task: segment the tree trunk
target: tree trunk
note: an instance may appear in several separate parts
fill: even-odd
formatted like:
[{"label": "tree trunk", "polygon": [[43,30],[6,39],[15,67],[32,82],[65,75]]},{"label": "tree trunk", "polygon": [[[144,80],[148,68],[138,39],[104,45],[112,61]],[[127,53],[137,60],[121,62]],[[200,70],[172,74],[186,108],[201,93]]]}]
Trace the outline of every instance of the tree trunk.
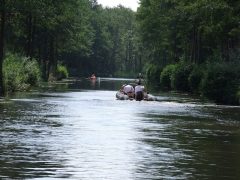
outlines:
[{"label": "tree trunk", "polygon": [[31,38],[32,26],[32,17],[31,13],[29,13],[26,18],[26,24],[27,34],[26,49],[26,56],[29,57],[30,55]]},{"label": "tree trunk", "polygon": [[197,57],[196,62],[198,64],[200,64],[201,59],[200,61],[201,55],[201,33],[199,29],[198,28],[197,35],[197,55],[196,59]]},{"label": "tree trunk", "polygon": [[43,72],[42,77],[45,82],[46,81],[48,80],[48,74],[49,76],[48,69],[49,58],[48,55],[48,37],[47,35],[43,35],[43,44],[40,45],[40,48],[42,48],[42,51],[41,56],[42,54],[41,60],[42,74]]},{"label": "tree trunk", "polygon": [[3,67],[4,51],[4,40],[5,24],[5,20],[6,22],[5,15],[5,0],[1,0],[0,3],[1,1],[2,8],[0,12],[1,17],[0,32],[0,96],[3,96],[5,92],[4,91],[3,74]]},{"label": "tree trunk", "polygon": [[49,78],[48,76],[49,81],[53,81],[56,80],[56,75],[57,63],[55,55],[56,55],[56,51],[55,48],[56,46],[54,37],[52,36],[50,39],[50,45],[49,60]]},{"label": "tree trunk", "polygon": [[27,29],[27,36],[26,51],[26,56],[32,58],[33,58],[33,53],[34,43],[35,27],[35,19],[33,18],[31,13],[29,13],[27,17],[26,23]]},{"label": "tree trunk", "polygon": [[194,24],[193,28],[192,37],[191,42],[192,40],[191,45],[191,56],[190,61],[195,63],[196,59],[196,27]]}]

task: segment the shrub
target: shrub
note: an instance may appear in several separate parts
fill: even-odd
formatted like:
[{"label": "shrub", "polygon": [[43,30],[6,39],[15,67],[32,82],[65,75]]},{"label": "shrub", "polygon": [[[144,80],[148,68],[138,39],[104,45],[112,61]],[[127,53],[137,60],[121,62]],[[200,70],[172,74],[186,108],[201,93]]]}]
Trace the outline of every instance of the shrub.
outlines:
[{"label": "shrub", "polygon": [[215,101],[216,103],[233,104],[239,104],[239,99],[238,97],[240,78],[239,74],[240,70],[240,66],[235,64],[225,63],[213,63],[207,65],[207,68],[201,83],[201,86],[202,94],[208,98]]},{"label": "shrub", "polygon": [[175,67],[171,77],[171,87],[176,90],[183,91],[189,91],[188,78],[193,68],[192,64],[188,64],[185,62],[180,61]]},{"label": "shrub", "polygon": [[164,88],[171,89],[171,78],[172,74],[175,70],[176,65],[170,64],[171,65],[167,65],[163,70],[160,75],[160,85]]},{"label": "shrub", "polygon": [[60,80],[64,78],[68,78],[69,74],[67,69],[66,66],[58,64],[57,67],[57,79]]},{"label": "shrub", "polygon": [[154,83],[159,84],[160,80],[160,79],[161,68],[160,67],[153,64],[148,64],[146,68],[146,73],[147,79],[149,83]]},{"label": "shrub", "polygon": [[188,78],[188,82],[189,86],[191,92],[195,93],[199,93],[200,89],[200,86],[203,75],[203,70],[202,66],[195,65]]},{"label": "shrub", "polygon": [[40,80],[41,75],[40,74],[40,69],[36,60],[34,59],[31,60],[27,58],[14,54],[7,54],[7,55],[4,61],[3,67],[4,79],[5,87],[7,92],[11,92],[19,90],[25,90],[29,88],[30,86],[37,85],[37,84]]},{"label": "shrub", "polygon": [[37,61],[34,59],[31,60],[27,58],[23,58],[23,69],[24,75],[23,73],[24,81],[25,83],[30,85],[33,86],[37,85],[40,82],[41,78],[41,73],[40,68]]}]

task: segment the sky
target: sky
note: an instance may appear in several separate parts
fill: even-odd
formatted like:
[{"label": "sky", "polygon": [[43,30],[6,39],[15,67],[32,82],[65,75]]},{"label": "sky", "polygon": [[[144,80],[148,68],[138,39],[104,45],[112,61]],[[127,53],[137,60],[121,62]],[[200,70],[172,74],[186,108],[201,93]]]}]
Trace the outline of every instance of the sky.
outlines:
[{"label": "sky", "polygon": [[134,11],[136,11],[138,6],[139,6],[138,1],[139,0],[98,0],[98,3],[103,5],[103,7],[115,7],[119,5],[120,4],[125,7],[130,8]]}]

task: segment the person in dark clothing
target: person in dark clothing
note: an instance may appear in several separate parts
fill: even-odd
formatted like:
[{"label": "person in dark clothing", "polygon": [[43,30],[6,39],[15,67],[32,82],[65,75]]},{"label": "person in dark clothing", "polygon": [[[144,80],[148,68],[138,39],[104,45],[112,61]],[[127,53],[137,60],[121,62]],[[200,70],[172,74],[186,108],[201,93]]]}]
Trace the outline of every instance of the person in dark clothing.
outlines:
[{"label": "person in dark clothing", "polygon": [[139,81],[137,86],[135,86],[135,97],[136,101],[140,101],[144,99],[144,86],[141,85],[141,81],[140,83]]}]

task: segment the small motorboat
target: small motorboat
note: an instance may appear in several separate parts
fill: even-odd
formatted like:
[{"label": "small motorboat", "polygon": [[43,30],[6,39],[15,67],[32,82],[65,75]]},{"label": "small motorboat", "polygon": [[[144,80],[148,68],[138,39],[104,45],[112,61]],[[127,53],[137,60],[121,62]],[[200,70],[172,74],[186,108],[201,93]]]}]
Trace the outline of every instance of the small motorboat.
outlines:
[{"label": "small motorboat", "polygon": [[[135,98],[129,98],[128,95],[127,95],[120,91],[119,90],[116,94],[116,98],[119,100],[132,100]],[[156,97],[150,94],[146,93],[144,93],[144,97],[143,100],[148,101],[155,101],[158,99]]]},{"label": "small motorboat", "polygon": [[127,97],[129,96],[120,91],[119,90],[116,94],[116,98],[119,100],[127,100],[131,98]]},{"label": "small motorboat", "polygon": [[154,95],[145,93],[144,98],[143,100],[150,101],[156,101],[157,99]]}]

